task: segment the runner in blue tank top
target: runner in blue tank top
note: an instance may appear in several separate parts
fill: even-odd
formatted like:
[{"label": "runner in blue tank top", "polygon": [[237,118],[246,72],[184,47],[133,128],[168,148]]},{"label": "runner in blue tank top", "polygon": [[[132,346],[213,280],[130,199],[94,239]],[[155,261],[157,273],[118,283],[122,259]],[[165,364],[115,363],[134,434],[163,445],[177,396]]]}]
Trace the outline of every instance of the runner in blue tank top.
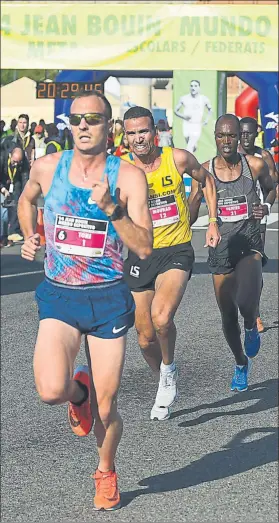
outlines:
[{"label": "runner in blue tank top", "polygon": [[[222,239],[216,249],[209,248],[209,269],[212,274],[216,299],[221,313],[223,332],[236,361],[236,366],[231,385],[231,390],[244,391],[248,386],[248,374],[250,363],[250,358],[256,356],[260,348],[260,341],[256,321],[262,281],[262,263],[265,259],[260,230],[260,220],[266,211],[266,205],[261,203],[257,193],[256,181],[259,181],[265,192],[265,203],[271,203],[274,187],[267,165],[262,159],[247,155],[242,155],[237,152],[240,130],[239,120],[232,113],[220,117],[216,122],[215,133],[218,156],[203,165],[211,173],[215,180],[218,202],[219,228]],[[189,205],[191,216],[191,224],[196,220],[202,196],[197,183],[194,183],[189,198]],[[245,339],[243,351],[238,320],[238,309],[244,320]]]},{"label": "runner in blue tank top", "polygon": [[[111,106],[103,95],[95,91],[77,97],[71,105],[70,122],[75,146],[73,151],[66,151],[48,155],[36,161],[31,169],[30,178],[20,199],[18,209],[20,223],[25,239],[22,249],[22,257],[32,262],[39,248],[39,235],[33,232],[33,206],[42,192],[45,200],[44,219],[46,240],[45,279],[38,287],[36,293],[40,322],[34,357],[35,384],[43,402],[53,405],[68,402],[68,417],[73,432],[80,437],[89,434],[95,417],[94,429],[100,460],[94,477],[96,490],[94,501],[95,509],[113,510],[120,507],[120,497],[114,465],[115,455],[122,431],[122,420],[117,411],[116,399],[123,367],[127,332],[134,322],[134,300],[123,278],[122,243],[144,260],[152,251],[152,224],[148,207],[148,187],[143,171],[113,156],[107,158],[106,151],[107,139],[111,116]],[[73,374],[74,363],[80,347],[82,333],[87,335],[89,355],[91,360],[94,389],[90,390],[91,377],[87,366],[79,366]]]}]

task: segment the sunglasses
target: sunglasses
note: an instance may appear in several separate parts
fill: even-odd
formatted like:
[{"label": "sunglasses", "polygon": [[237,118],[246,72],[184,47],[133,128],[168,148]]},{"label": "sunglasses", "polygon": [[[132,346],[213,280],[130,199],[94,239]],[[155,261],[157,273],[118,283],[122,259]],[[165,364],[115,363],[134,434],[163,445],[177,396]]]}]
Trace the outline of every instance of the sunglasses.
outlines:
[{"label": "sunglasses", "polygon": [[69,120],[70,124],[74,126],[78,126],[83,118],[84,118],[87,124],[91,126],[98,125],[104,121],[108,119],[105,115],[98,113],[94,113],[76,114],[74,113],[69,115]]}]

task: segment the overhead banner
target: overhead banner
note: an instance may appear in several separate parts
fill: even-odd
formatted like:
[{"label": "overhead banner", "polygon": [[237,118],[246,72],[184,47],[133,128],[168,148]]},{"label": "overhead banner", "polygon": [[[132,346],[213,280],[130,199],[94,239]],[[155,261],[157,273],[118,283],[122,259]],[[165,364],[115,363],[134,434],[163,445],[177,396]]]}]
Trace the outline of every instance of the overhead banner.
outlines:
[{"label": "overhead banner", "polygon": [[173,78],[173,138],[175,147],[185,149],[194,154],[201,163],[216,155],[216,147],[214,137],[214,128],[217,117],[218,79],[218,73],[211,71],[174,71]]},{"label": "overhead banner", "polygon": [[49,2],[12,2],[1,2],[1,68],[6,69],[57,69],[149,70],[187,70],[278,71],[278,18],[276,5],[249,5],[169,4],[121,4]]}]

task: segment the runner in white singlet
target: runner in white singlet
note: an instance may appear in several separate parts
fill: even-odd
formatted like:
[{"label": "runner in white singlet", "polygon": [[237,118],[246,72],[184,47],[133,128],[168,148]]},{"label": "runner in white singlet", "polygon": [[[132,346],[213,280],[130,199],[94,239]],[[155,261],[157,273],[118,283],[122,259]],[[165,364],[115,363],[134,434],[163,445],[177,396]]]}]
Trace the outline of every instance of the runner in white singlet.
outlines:
[{"label": "runner in white singlet", "polygon": [[[191,152],[195,152],[197,148],[198,143],[202,130],[202,126],[207,124],[212,113],[212,108],[210,100],[204,95],[200,93],[200,82],[197,80],[192,80],[190,84],[190,93],[181,97],[174,111],[175,115],[182,119],[183,119],[183,133],[186,143],[186,149]],[[205,106],[208,111],[207,117],[203,120]],[[183,106],[183,113],[179,112]]]}]

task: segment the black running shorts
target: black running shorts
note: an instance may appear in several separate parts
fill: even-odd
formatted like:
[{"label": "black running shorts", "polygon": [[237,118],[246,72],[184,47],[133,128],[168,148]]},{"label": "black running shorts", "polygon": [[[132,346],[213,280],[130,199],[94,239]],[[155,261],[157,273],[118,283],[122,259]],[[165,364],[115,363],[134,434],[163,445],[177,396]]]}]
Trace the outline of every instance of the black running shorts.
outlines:
[{"label": "black running shorts", "polygon": [[222,238],[220,244],[215,249],[210,247],[209,250],[208,264],[209,270],[212,274],[228,274],[234,271],[239,261],[245,257],[257,253],[261,254],[263,267],[266,264],[267,258],[265,254],[261,237],[259,223],[256,227],[253,222],[247,220],[236,233],[228,234],[222,234],[222,228],[220,228],[221,238]]},{"label": "black running shorts", "polygon": [[137,255],[130,251],[124,265],[124,277],[131,291],[138,292],[155,289],[155,282],[158,275],[166,272],[172,269],[177,269],[185,271],[192,271],[194,260],[194,252],[190,241],[182,244],[153,250],[152,254],[147,259],[141,260]]}]

